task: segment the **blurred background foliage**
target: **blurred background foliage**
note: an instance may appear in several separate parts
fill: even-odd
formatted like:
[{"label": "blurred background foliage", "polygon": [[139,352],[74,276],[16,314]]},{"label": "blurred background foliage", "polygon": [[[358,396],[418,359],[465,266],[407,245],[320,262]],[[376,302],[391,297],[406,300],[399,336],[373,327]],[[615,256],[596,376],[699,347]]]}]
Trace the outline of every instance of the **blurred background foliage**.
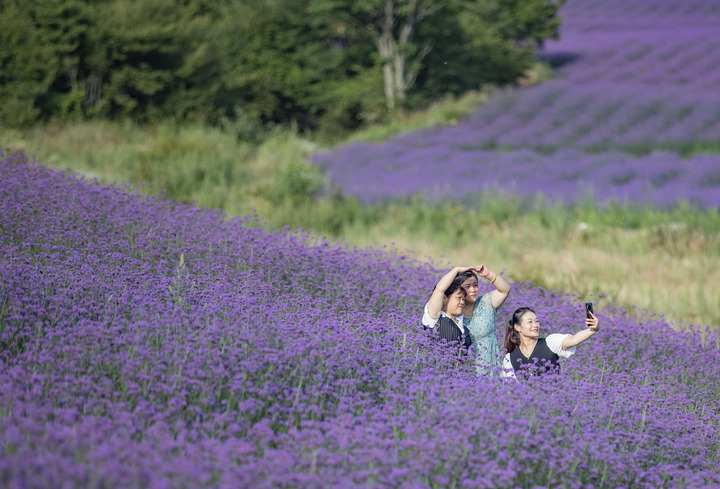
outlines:
[{"label": "blurred background foliage", "polygon": [[[386,120],[397,110],[420,108],[448,95],[457,95],[486,86],[513,83],[535,63],[534,50],[548,38],[557,36],[560,20],[556,14],[560,3],[544,0],[406,0],[106,0],[3,0],[0,18],[0,124],[5,127],[24,127],[53,120],[130,120],[140,123],[198,121],[234,130],[240,139],[252,141],[271,126],[292,126],[302,133],[313,132],[317,138],[336,139],[361,126]],[[404,69],[395,73],[401,98],[389,103],[383,77],[387,66],[400,66]],[[383,55],[379,47],[385,43],[395,47],[391,55]]]}]

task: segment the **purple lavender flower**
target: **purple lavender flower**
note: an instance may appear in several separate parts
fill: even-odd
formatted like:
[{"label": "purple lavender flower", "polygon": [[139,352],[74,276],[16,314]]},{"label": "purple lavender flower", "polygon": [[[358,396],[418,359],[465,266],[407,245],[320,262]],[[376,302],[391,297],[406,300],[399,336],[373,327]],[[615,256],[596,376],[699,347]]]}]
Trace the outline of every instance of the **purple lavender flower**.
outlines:
[{"label": "purple lavender flower", "polygon": [[[720,423],[717,395],[720,334],[697,327],[677,333],[662,318],[611,304],[600,312],[604,328],[568,360],[556,380],[509,385],[500,379],[477,377],[471,363],[460,363],[421,329],[419,312],[440,271],[433,266],[405,258],[399,251],[334,245],[300,231],[265,231],[252,219],[227,218],[221,212],[168,202],[130,190],[104,186],[37,165],[24,155],[5,153],[0,160],[0,311],[0,486],[9,488],[84,487],[164,488],[169,487],[420,487],[678,487],[699,488],[720,484],[715,461]],[[523,304],[536,304],[552,331],[574,331],[583,326],[584,308],[574,295],[547,291],[530,283],[515,283],[505,311]]]}]

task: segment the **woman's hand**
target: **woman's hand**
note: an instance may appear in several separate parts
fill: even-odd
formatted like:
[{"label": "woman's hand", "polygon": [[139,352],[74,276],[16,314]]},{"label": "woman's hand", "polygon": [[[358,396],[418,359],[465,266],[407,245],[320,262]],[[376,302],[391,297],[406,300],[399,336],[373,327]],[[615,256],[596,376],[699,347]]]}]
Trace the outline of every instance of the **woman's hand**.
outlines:
[{"label": "woman's hand", "polygon": [[587,328],[596,333],[599,329],[599,321],[597,317],[591,312],[587,312],[589,313],[591,317],[586,319],[586,324]]},{"label": "woman's hand", "polygon": [[487,278],[491,275],[492,272],[483,264],[481,264],[474,267],[474,270],[479,276]]},{"label": "woman's hand", "polygon": [[481,264],[474,267],[474,271],[481,277],[486,279],[497,288],[492,292],[491,299],[493,308],[497,309],[502,305],[509,295],[510,289],[509,283],[497,274],[489,270],[488,266]]},{"label": "woman's hand", "polygon": [[576,346],[593,336],[599,329],[599,320],[592,312],[588,312],[591,316],[590,318],[586,318],[586,324],[587,328],[578,332],[573,335],[569,335],[563,340],[562,349],[565,350],[571,347]]}]

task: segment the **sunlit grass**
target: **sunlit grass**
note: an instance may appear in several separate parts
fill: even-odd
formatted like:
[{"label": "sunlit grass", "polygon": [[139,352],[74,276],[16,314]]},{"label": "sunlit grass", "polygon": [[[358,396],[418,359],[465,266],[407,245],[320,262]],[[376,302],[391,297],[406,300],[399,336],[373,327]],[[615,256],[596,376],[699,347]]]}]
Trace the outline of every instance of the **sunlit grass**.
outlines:
[{"label": "sunlit grass", "polygon": [[440,126],[456,124],[473,112],[479,104],[487,101],[490,94],[490,89],[482,91],[471,91],[459,97],[451,97],[431,105],[428,109],[421,111],[399,111],[393,120],[385,124],[371,126],[361,130],[350,137],[350,141],[383,141],[389,137],[401,133],[435,125]]},{"label": "sunlit grass", "polygon": [[[428,204],[417,198],[380,205],[360,205],[355,199],[322,192],[329,182],[306,158],[319,146],[289,131],[277,131],[257,146],[245,143],[220,130],[200,126],[182,127],[164,123],[153,127],[93,122],[62,126],[39,127],[25,133],[4,132],[2,146],[36,154],[40,162],[52,167],[79,172],[104,183],[152,182],[149,192],[165,190],[169,198],[224,210],[229,216],[257,214],[265,217],[267,226],[309,229],[333,239],[345,239],[356,246],[394,244],[414,257],[445,263],[486,263],[495,269],[504,269],[516,281],[532,281],[550,289],[562,289],[587,297],[598,295],[626,307],[637,306],[665,316],[674,322],[720,325],[720,218],[717,209],[700,210],[686,204],[668,210],[614,205],[601,208],[590,201],[574,206],[538,206],[532,201],[503,195],[464,204]],[[435,111],[451,113],[459,100]],[[372,138],[370,130],[361,138]]]}]

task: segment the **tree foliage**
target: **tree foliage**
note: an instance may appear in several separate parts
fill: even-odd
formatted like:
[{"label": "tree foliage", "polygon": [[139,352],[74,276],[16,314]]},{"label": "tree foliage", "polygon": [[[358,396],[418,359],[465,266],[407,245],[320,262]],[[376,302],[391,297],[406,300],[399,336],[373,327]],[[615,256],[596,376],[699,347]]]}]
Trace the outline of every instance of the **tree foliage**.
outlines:
[{"label": "tree foliage", "polygon": [[195,120],[235,127],[239,136],[249,137],[272,124],[294,124],[300,129],[339,132],[379,118],[400,107],[411,107],[448,94],[457,94],[489,84],[513,83],[532,61],[534,51],[549,37],[557,36],[559,3],[551,0],[64,0],[3,0],[0,21],[0,125],[19,126],[53,118],[130,118],[141,121],[160,119]]}]

